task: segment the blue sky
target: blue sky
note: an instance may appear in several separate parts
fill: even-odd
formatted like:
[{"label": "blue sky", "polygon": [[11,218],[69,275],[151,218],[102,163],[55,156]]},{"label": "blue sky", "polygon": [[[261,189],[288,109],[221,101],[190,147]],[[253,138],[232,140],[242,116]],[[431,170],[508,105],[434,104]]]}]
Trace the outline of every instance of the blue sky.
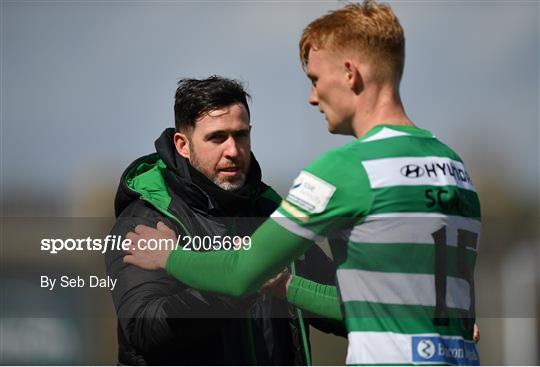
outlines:
[{"label": "blue sky", "polygon": [[[243,80],[252,94],[253,149],[263,168],[265,179],[283,193],[299,170],[311,160],[330,148],[347,142],[352,138],[328,135],[323,115],[307,103],[309,84],[299,65],[297,43],[303,27],[327,11],[342,6],[343,2],[288,2],[74,1],[2,1],[1,125],[2,181],[6,195],[15,190],[40,188],[61,196],[98,185],[117,181],[122,170],[137,157],[153,151],[153,142],[163,129],[173,125],[173,98],[176,80],[181,77],[203,77],[216,74]],[[436,1],[390,1],[407,33],[407,57],[402,93],[407,112],[418,125],[429,130],[458,151],[469,168],[473,180],[493,182],[504,187],[510,184],[517,200],[538,200],[539,171],[539,4],[535,1],[512,2]]]}]

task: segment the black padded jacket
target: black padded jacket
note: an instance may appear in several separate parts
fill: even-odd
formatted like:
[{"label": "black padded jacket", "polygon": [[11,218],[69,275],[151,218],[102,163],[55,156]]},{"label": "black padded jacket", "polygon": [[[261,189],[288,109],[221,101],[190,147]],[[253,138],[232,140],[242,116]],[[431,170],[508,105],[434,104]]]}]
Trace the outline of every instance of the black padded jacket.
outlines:
[{"label": "black padded jacket", "polygon": [[[265,295],[236,298],[194,290],[163,272],[150,272],[122,263],[122,251],[107,252],[105,258],[108,275],[119,281],[112,294],[118,318],[118,363],[129,365],[305,365],[309,354],[308,325],[312,325],[324,331],[345,336],[344,326],[313,317],[306,317],[284,301]],[[253,155],[246,184],[241,190],[232,192],[221,190],[192,168],[186,160],[177,154],[172,143],[173,129],[167,129],[156,142],[156,153],[139,158],[128,167],[122,176],[115,200],[116,223],[110,234],[123,237],[138,224],[156,225],[157,221],[163,221],[180,235],[189,237],[200,236],[250,235],[276,209],[280,197],[268,186],[262,182],[260,168]],[[305,256],[294,263],[298,275],[326,284],[334,284],[335,270],[332,261],[315,245]]]}]

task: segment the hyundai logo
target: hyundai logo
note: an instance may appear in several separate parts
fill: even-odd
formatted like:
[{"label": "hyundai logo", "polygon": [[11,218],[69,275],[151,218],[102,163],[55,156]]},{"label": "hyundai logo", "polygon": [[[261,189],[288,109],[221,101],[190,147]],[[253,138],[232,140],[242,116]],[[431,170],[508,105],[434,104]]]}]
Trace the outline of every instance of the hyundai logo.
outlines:
[{"label": "hyundai logo", "polygon": [[423,169],[419,166],[414,164],[410,164],[402,167],[400,171],[402,175],[408,178],[418,178],[424,175],[424,169]]}]

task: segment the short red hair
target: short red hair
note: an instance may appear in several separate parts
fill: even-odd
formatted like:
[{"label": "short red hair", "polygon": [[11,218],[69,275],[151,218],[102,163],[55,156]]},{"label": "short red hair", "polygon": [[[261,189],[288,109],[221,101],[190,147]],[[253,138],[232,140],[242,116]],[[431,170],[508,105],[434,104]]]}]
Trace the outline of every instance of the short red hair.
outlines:
[{"label": "short red hair", "polygon": [[388,4],[378,4],[372,0],[366,0],[361,4],[351,4],[331,12],[313,21],[304,29],[300,42],[300,57],[303,67],[307,67],[309,52],[311,48],[320,49],[325,48],[340,52],[357,52],[360,57],[370,63],[372,67],[374,80],[381,82],[388,82],[399,83],[403,74],[405,54],[405,39],[403,30],[397,18]]}]

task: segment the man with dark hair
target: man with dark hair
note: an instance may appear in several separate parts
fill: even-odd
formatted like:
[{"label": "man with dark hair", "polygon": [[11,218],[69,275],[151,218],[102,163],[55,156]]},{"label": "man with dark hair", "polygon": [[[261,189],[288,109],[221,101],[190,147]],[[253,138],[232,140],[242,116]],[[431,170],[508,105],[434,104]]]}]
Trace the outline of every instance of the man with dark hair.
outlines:
[{"label": "man with dark hair", "polygon": [[[190,165],[205,176],[222,189],[228,191],[239,189],[245,184],[251,159],[250,148],[250,113],[247,100],[250,96],[243,89],[239,83],[214,76],[205,80],[187,79],[180,81],[175,98],[175,118],[176,132],[173,139],[177,152],[183,157],[189,160]],[[229,140],[228,133],[232,134]]]},{"label": "man with dark hair", "polygon": [[[138,159],[129,166],[122,176],[115,202],[116,223],[111,234],[123,236],[140,224],[156,226],[159,221],[166,223],[182,239],[180,246],[190,245],[195,250],[196,240],[202,241],[205,250],[206,239],[247,238],[278,206],[280,198],[272,189],[261,181],[261,170],[250,148],[250,115],[248,103],[249,96],[239,82],[216,76],[201,80],[185,78],[179,82],[174,104],[176,129],[166,129],[155,142],[156,152]],[[179,282],[164,272],[150,272],[122,262],[123,252],[106,253],[107,274],[119,281],[112,294],[118,317],[119,364],[232,365],[288,365],[309,363],[309,346],[307,342],[307,328],[300,312],[282,301],[266,295],[237,298],[196,291]],[[323,283],[333,283],[335,270],[329,259],[318,248],[291,267],[300,274]],[[324,330],[334,327],[322,320],[312,319],[313,324]],[[203,265],[199,270],[203,274],[208,271]]]}]

